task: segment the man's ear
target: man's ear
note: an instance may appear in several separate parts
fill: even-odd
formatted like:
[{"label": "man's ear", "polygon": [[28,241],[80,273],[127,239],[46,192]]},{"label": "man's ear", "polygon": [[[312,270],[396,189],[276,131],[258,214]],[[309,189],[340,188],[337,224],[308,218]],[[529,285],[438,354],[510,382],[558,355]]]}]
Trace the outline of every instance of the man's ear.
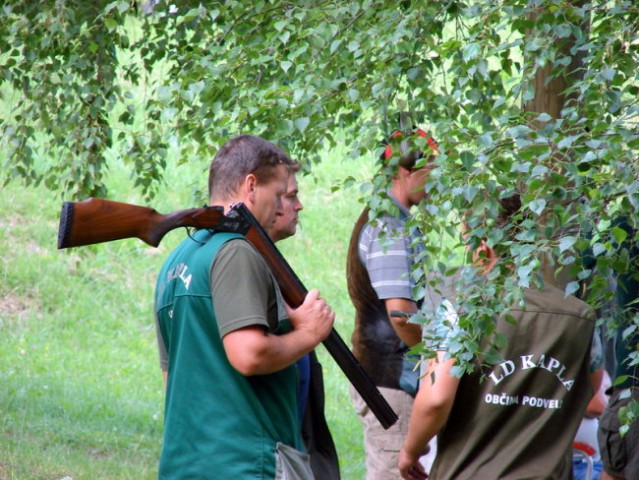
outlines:
[{"label": "man's ear", "polygon": [[478,252],[482,252],[482,266],[487,272],[491,270],[497,264],[498,258],[494,248],[487,245],[486,241],[482,240],[478,248]]},{"label": "man's ear", "polygon": [[257,179],[255,175],[251,173],[246,176],[242,185],[242,190],[244,200],[251,203],[255,202],[255,195],[257,183]]},{"label": "man's ear", "polygon": [[489,246],[484,242],[486,241],[482,241],[484,244],[485,245],[486,257],[487,258],[492,262],[497,256],[494,248]]}]

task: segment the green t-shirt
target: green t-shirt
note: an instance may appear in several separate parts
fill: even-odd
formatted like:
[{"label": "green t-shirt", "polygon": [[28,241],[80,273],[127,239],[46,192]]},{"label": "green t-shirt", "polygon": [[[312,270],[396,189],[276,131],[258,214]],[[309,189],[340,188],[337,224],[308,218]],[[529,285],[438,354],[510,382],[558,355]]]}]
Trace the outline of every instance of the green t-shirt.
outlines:
[{"label": "green t-shirt", "polygon": [[155,301],[158,324],[168,354],[168,376],[165,411],[164,439],[159,471],[159,479],[188,478],[274,478],[276,466],[275,451],[278,442],[302,450],[297,400],[297,371],[295,365],[270,375],[243,376],[232,367],[227,358],[221,336],[236,329],[251,325],[261,325],[276,335],[290,331],[289,321],[278,322],[279,289],[262,257],[251,245],[238,235],[200,231],[191,238],[185,240],[171,255],[163,267],[157,284]]}]

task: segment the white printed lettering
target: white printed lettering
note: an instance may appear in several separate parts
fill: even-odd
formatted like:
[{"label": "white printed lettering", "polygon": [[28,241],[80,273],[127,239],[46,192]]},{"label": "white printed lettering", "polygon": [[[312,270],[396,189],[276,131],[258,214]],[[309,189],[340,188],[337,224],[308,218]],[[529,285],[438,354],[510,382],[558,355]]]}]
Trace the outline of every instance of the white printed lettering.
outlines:
[{"label": "white printed lettering", "polygon": [[520,357],[522,361],[522,369],[527,370],[525,369],[535,368],[538,366],[533,362],[531,360],[533,357],[533,355],[523,355]]},{"label": "white printed lettering", "polygon": [[192,279],[192,274],[186,275],[188,268],[186,264],[182,263],[177,265],[172,269],[167,272],[167,283],[172,281],[178,278],[184,283],[186,289],[188,290],[190,286],[190,283]]},{"label": "white printed lettering", "polygon": [[552,370],[560,366],[561,365],[559,361],[553,357],[550,357],[550,359],[548,363],[545,367],[545,369],[551,372],[552,372]]},{"label": "white printed lettering", "polygon": [[493,381],[497,385],[505,378],[511,375],[515,371],[516,367],[514,361],[508,360],[499,365],[504,373],[500,377],[497,376],[496,372],[492,372],[489,376]]}]

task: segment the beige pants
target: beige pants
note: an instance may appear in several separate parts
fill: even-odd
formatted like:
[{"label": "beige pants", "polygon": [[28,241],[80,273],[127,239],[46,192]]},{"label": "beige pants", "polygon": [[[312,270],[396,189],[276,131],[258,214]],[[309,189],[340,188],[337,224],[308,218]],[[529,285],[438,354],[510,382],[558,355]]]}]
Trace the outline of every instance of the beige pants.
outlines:
[{"label": "beige pants", "polygon": [[[384,429],[358,393],[351,385],[350,394],[357,413],[364,427],[364,439],[366,455],[366,480],[396,480],[400,478],[398,467],[398,461],[399,453],[408,430],[413,398],[405,392],[400,390],[379,387],[380,392],[398,416],[398,421],[387,430]],[[434,439],[430,442],[431,451],[421,459],[421,463],[425,466],[427,473],[430,469],[434,457],[435,443]]]}]

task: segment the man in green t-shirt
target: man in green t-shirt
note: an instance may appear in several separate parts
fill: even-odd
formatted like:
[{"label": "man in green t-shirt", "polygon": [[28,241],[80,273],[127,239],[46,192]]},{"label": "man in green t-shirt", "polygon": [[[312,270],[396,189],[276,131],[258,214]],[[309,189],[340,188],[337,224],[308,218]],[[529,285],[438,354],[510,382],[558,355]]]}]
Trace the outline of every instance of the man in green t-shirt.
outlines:
[{"label": "man in green t-shirt", "polygon": [[[174,250],[163,266],[156,285],[155,304],[159,336],[167,354],[167,383],[163,445],[159,469],[159,479],[190,478],[292,478],[309,479],[313,477],[302,439],[298,395],[298,360],[309,353],[330,333],[334,320],[333,312],[316,290],[311,290],[302,305],[294,310],[285,305],[276,282],[261,255],[240,235],[201,229]],[[228,141],[211,162],[209,178],[210,202],[228,211],[233,203],[243,202],[268,233],[282,212],[282,200],[294,162],[276,146],[258,137],[244,135]]]}]

